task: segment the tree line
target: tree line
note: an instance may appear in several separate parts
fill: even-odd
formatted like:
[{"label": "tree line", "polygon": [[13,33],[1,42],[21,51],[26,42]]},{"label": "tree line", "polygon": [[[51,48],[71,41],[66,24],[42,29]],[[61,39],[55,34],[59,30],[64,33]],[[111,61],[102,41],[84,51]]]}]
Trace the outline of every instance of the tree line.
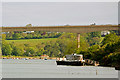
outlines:
[{"label": "tree line", "polygon": [[55,32],[43,32],[39,31],[29,32],[19,31],[16,31],[7,33],[6,34],[5,36],[7,37],[4,39],[9,40],[13,40],[26,39],[36,39],[49,38],[57,38],[63,33]]},{"label": "tree line", "polygon": [[76,53],[83,54],[84,56],[84,58],[89,59],[95,60],[100,62],[100,65],[109,66],[114,66],[112,67],[119,66],[120,66],[120,62],[119,64],[120,60],[120,36],[117,36],[116,33],[112,33],[110,34],[105,36],[101,43],[100,44],[96,44],[91,46],[85,51],[80,51]]},{"label": "tree line", "polygon": [[[71,54],[71,51],[72,53],[77,46],[76,39],[75,35],[76,37],[76,34],[69,33],[65,34],[67,33],[54,33],[57,34],[63,34],[58,38],[56,39],[58,40],[50,40],[49,42],[49,38],[46,44],[43,40],[43,42],[40,42],[34,46],[31,46],[34,44],[22,44],[18,46],[17,44],[16,46],[14,42],[9,43],[6,37],[8,34],[6,35],[7,34],[3,34],[2,47],[2,54],[6,56],[9,56],[7,55],[12,56],[40,56],[44,54],[45,54],[51,57],[58,57],[59,55],[63,56],[68,53]],[[15,33],[13,34],[18,34],[16,33]],[[29,39],[28,40],[29,42]]]},{"label": "tree line", "polygon": [[[11,35],[11,40],[12,39],[16,39],[14,35],[18,34],[20,35],[19,38],[20,39],[24,39],[25,38],[25,34],[23,38],[20,36],[24,33],[18,32],[20,33],[13,33],[12,36],[11,33],[5,34],[2,35],[3,42],[2,43],[2,54],[6,56],[10,55],[19,56],[40,56],[44,54],[45,54],[51,57],[62,57],[68,54],[76,53],[81,54],[83,54],[84,58],[84,59],[88,59],[95,60],[100,62],[100,65],[109,66],[120,66],[120,47],[120,38],[116,33],[116,31],[111,31],[111,34],[104,36],[106,37],[101,37],[101,33],[100,32],[96,32],[86,33],[81,34],[80,39],[80,46],[81,46],[78,50],[77,47],[77,34],[75,33],[59,33],[55,32],[53,33],[47,34],[47,32],[36,32],[31,34],[26,34],[26,36],[31,35],[32,35],[32,38],[36,36],[38,36],[37,38],[41,36],[45,38],[48,38],[51,36],[57,36],[57,39],[55,40],[49,41],[49,38],[48,41],[49,42],[43,43],[45,42],[40,42],[40,43],[35,45],[34,47],[29,44],[23,44],[22,48],[21,46],[13,45],[16,43],[9,43],[5,40],[9,39],[6,37]],[[41,34],[46,33],[45,35],[41,35]],[[49,37],[44,37],[47,36]]]}]

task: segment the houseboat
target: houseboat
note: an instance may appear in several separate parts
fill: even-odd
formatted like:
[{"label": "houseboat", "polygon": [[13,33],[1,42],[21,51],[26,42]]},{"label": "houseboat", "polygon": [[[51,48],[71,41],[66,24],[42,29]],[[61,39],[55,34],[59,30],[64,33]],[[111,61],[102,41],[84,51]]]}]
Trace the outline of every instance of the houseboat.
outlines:
[{"label": "houseboat", "polygon": [[73,55],[66,55],[65,58],[58,58],[56,61],[57,65],[66,65],[79,66],[83,66],[83,65],[85,61],[83,59],[83,55],[81,53],[80,55],[76,54],[71,54]]}]

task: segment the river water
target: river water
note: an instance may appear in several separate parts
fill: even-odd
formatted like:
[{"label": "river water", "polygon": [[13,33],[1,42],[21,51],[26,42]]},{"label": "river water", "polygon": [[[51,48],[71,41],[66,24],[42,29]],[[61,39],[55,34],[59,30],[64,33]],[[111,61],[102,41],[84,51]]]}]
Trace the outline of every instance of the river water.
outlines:
[{"label": "river water", "polygon": [[118,71],[114,69],[116,68],[107,67],[103,67],[87,66],[57,66],[55,60],[17,60],[9,59],[6,59],[2,60],[2,77],[5,78],[118,78]]}]

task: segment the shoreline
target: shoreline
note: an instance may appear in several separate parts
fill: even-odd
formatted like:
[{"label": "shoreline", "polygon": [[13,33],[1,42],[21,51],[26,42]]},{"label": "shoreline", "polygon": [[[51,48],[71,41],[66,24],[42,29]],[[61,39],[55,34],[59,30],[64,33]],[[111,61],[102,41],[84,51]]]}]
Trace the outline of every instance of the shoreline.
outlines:
[{"label": "shoreline", "polygon": [[39,56],[33,57],[21,56],[2,56],[1,60],[2,59],[56,59],[58,57],[46,57],[48,58],[44,57],[37,57]]}]

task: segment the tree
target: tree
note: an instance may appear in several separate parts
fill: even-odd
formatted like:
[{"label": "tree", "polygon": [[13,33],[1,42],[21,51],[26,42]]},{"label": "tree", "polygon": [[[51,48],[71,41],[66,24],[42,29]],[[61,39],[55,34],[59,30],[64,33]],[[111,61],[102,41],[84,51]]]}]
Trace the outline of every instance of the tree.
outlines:
[{"label": "tree", "polygon": [[102,46],[109,44],[111,44],[115,43],[119,41],[119,37],[114,33],[112,34],[106,35],[103,41],[102,42]]},{"label": "tree", "polygon": [[100,39],[101,35],[101,32],[92,32],[90,33],[91,37],[99,37]]},{"label": "tree", "polygon": [[2,34],[2,40],[5,40],[6,38],[6,34]]},{"label": "tree", "polygon": [[12,39],[13,37],[14,32],[10,32],[6,34],[6,39]]},{"label": "tree", "polygon": [[25,50],[27,51],[23,54],[26,56],[34,56],[35,54],[35,49],[33,47],[29,47]]},{"label": "tree", "polygon": [[27,34],[26,38],[28,39],[32,39],[33,38],[32,34]]},{"label": "tree", "polygon": [[32,27],[32,24],[27,24],[26,27]]},{"label": "tree", "polygon": [[12,51],[12,55],[18,56],[22,56],[24,52],[24,49],[23,48],[19,48],[15,46],[14,47]]},{"label": "tree", "polygon": [[2,41],[2,54],[8,56],[6,55],[11,55],[12,51],[12,49],[10,45],[4,41],[3,43]]},{"label": "tree", "polygon": [[47,44],[44,48],[45,51],[47,55],[49,55],[51,57],[57,57],[57,56],[60,51],[59,48],[60,50],[59,44],[55,42],[50,42],[50,44]]},{"label": "tree", "polygon": [[20,39],[20,33],[14,33],[13,35],[13,39],[18,40],[16,39]]},{"label": "tree", "polygon": [[40,56],[43,55],[45,51],[44,48],[42,48],[38,49],[38,51],[36,52],[36,56]]}]

